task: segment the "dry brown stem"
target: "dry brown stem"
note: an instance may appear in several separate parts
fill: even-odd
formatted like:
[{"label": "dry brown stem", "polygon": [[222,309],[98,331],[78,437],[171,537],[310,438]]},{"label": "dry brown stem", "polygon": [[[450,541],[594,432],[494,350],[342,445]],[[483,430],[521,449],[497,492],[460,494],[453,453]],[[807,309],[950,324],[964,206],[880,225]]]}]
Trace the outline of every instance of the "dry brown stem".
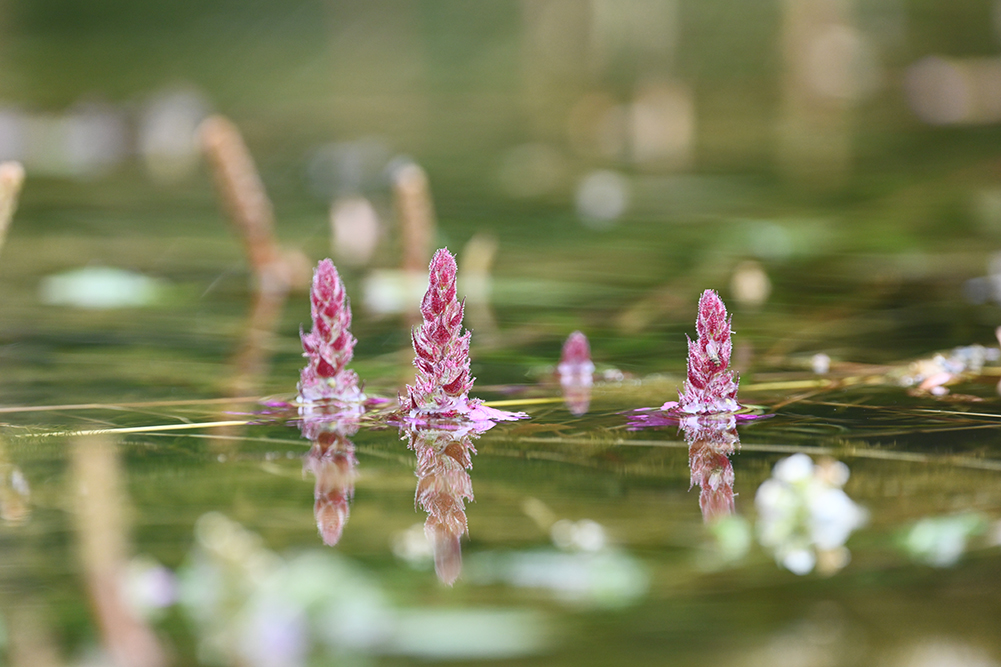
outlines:
[{"label": "dry brown stem", "polygon": [[198,130],[202,149],[212,169],[217,188],[230,221],[243,241],[247,256],[258,282],[258,289],[265,291],[287,291],[291,288],[305,288],[309,283],[309,262],[300,253],[284,251],[277,242],[274,231],[275,227],[273,209],[252,157],[237,127],[225,117],[217,115],[205,119]]},{"label": "dry brown stem", "polygon": [[406,272],[424,273],[431,257],[436,226],[435,214],[427,174],[418,164],[410,163],[397,170],[393,179],[393,184],[395,203],[400,223],[400,230],[403,247],[403,256],[402,269]]},{"label": "dry brown stem", "polygon": [[0,249],[2,249],[9,225],[17,207],[19,194],[23,183],[25,173],[21,164],[14,161],[0,163]]}]

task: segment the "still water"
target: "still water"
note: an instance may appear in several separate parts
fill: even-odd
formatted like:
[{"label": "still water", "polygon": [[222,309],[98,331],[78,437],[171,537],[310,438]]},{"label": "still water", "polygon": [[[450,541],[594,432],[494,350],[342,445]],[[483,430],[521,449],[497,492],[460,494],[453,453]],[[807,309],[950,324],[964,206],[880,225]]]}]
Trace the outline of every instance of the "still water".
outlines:
[{"label": "still water", "polygon": [[[546,664],[658,664],[837,665],[996,664],[1001,528],[1001,459],[995,434],[1000,412],[990,328],[968,323],[984,315],[959,299],[925,302],[906,295],[914,280],[878,277],[896,305],[851,295],[853,256],[825,255],[828,267],[803,275],[794,261],[771,271],[776,295],[763,305],[742,305],[718,284],[731,305],[741,401],[774,416],[751,422],[630,429],[629,412],[676,398],[699,291],[692,274],[723,281],[729,263],[725,240],[684,273],[680,261],[707,234],[747,234],[745,220],[675,228],[643,223],[573,241],[537,233],[532,244],[501,242],[487,300],[467,304],[466,324],[473,329],[474,395],[530,415],[527,421],[498,424],[488,430],[406,431],[377,422],[312,431],[273,404],[293,397],[300,364],[297,327],[308,324],[309,307],[301,293],[289,299],[252,372],[239,367],[253,301],[236,243],[209,211],[198,223],[160,236],[87,240],[60,229],[13,236],[4,251],[2,509],[4,646],[10,664],[97,664],[126,654],[130,664],[398,664],[414,660],[496,660]],[[118,245],[133,265],[159,278],[158,296],[145,308],[87,309],[39,303],[38,281],[75,252]],[[392,398],[412,376],[405,317],[376,315],[355,305],[356,361],[368,393]],[[937,349],[966,359],[976,348],[948,352],[958,344],[982,343],[985,360],[942,396],[903,385]],[[564,337],[577,327],[590,334],[597,379],[589,391],[563,389],[554,374]],[[842,300],[810,291],[824,269]],[[344,280],[358,305],[364,274],[348,270]],[[889,276],[900,259],[872,257]],[[235,400],[233,386],[255,389]]]}]

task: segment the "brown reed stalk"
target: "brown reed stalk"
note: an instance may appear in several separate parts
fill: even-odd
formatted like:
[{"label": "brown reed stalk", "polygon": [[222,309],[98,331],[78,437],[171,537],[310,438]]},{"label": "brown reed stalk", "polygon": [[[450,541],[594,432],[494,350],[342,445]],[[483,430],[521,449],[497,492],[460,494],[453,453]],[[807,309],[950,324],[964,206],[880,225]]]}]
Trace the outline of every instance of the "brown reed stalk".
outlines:
[{"label": "brown reed stalk", "polygon": [[6,236],[7,230],[17,207],[19,195],[23,182],[25,173],[21,164],[15,161],[0,162],[0,249],[2,249]]},{"label": "brown reed stalk", "polygon": [[237,126],[222,115],[215,115],[204,120],[198,129],[202,149],[212,169],[217,189],[231,223],[244,244],[248,259],[258,282],[258,289],[264,291],[286,291],[290,288],[304,288],[309,282],[309,263],[297,253],[287,253],[278,245],[274,231],[275,224],[273,209],[252,157]]},{"label": "brown reed stalk", "polygon": [[424,169],[414,163],[410,163],[396,170],[393,179],[393,186],[395,205],[400,224],[400,231],[403,248],[402,268],[405,272],[423,273],[431,258],[436,228],[436,220],[428,177]]},{"label": "brown reed stalk", "polygon": [[[237,398],[255,393],[266,370],[272,349],[272,338],[290,289],[304,289],[311,282],[311,264],[301,252],[283,250],[276,240],[273,208],[252,157],[237,126],[221,114],[204,119],[198,130],[200,144],[213,173],[220,199],[234,229],[243,242],[248,260],[256,280],[254,300],[242,343],[233,360],[233,370],[227,393],[235,399],[223,413],[242,411],[245,407]],[[237,432],[227,429],[225,435],[235,436]]]}]

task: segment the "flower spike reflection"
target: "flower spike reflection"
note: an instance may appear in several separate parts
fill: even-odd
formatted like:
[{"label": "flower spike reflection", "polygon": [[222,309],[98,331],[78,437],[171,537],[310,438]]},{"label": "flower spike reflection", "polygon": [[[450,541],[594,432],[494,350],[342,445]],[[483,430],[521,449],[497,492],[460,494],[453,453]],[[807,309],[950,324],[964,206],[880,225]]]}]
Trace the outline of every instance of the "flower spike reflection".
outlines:
[{"label": "flower spike reflection", "polygon": [[443,583],[450,586],[457,580],[462,570],[461,539],[468,531],[465,503],[474,499],[471,479],[468,471],[472,466],[472,455],[477,453],[473,442],[481,432],[495,425],[492,421],[473,421],[464,419],[459,421],[441,420],[433,422],[411,423],[401,430],[401,437],[408,440],[408,446],[417,456],[416,475],[418,479],[414,503],[427,513],[424,529],[425,536],[432,549],[436,574]]},{"label": "flower spike reflection", "polygon": [[312,473],[315,477],[314,498],[314,513],[318,530],[325,545],[334,546],[339,542],[345,525],[350,515],[350,504],[353,499],[357,462],[354,443],[348,438],[358,426],[346,430],[333,423],[329,422],[318,428],[304,424],[302,431],[312,440],[312,446],[303,463],[303,469]]},{"label": "flower spike reflection", "polygon": [[710,416],[690,416],[681,421],[681,425],[689,450],[691,485],[700,487],[699,501],[704,520],[708,522],[734,513],[734,470],[729,457],[740,447],[734,415],[714,415]]},{"label": "flower spike reflection", "polygon": [[359,430],[361,411],[342,410],[339,405],[320,405],[301,411],[299,426],[302,435],[313,443],[303,461],[303,473],[310,472],[315,477],[314,496],[314,513],[318,530],[323,541],[328,546],[335,546],[339,541],[350,514],[350,505],[353,499],[358,462],[355,453],[355,444],[349,439]]},{"label": "flower spike reflection", "polygon": [[714,290],[705,290],[699,300],[696,341],[688,340],[689,353],[686,380],[677,401],[668,401],[659,408],[643,408],[628,413],[628,431],[671,426],[680,427],[688,444],[691,484],[700,486],[700,506],[706,523],[734,512],[734,470],[729,457],[739,448],[738,423],[766,417],[771,415],[748,414],[737,401],[738,377],[728,368],[732,349],[731,320],[721,299]]}]

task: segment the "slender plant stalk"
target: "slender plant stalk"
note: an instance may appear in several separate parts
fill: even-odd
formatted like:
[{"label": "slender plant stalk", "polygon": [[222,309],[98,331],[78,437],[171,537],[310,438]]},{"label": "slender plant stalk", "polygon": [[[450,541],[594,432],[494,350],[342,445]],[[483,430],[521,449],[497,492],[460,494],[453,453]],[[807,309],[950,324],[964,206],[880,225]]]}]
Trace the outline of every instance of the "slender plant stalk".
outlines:
[{"label": "slender plant stalk", "polygon": [[24,170],[20,163],[13,161],[0,163],[0,250],[3,247],[8,229],[17,207],[20,192],[24,179]]},{"label": "slender plant stalk", "polygon": [[398,169],[393,177],[393,190],[403,246],[402,269],[406,272],[421,273],[428,262],[430,256],[436,229],[436,220],[428,177],[424,169],[413,162]]},{"label": "slender plant stalk", "polygon": [[129,543],[127,532],[127,501],[122,482],[122,474],[115,441],[102,437],[79,438],[73,444],[71,458],[77,492],[73,503],[82,569],[105,649],[116,664],[140,667],[160,667],[166,664],[166,655],[155,634],[130,606],[124,594],[121,577],[127,566]]},{"label": "slender plant stalk", "polygon": [[216,115],[205,119],[199,128],[200,144],[213,172],[215,183],[228,217],[244,244],[247,256],[258,282],[258,290],[285,292],[290,288],[304,287],[308,282],[308,269],[304,268],[304,259],[300,254],[283,251],[276,240],[273,209],[253,159],[237,126],[224,116]]}]

